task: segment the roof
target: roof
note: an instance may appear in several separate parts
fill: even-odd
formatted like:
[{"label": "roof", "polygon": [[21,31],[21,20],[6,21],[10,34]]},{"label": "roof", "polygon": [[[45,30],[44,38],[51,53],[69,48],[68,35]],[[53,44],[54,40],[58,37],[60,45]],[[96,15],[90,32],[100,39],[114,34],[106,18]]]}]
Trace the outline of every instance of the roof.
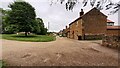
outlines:
[{"label": "roof", "polygon": [[107,17],[106,15],[105,15],[96,8],[95,7],[89,11],[80,17],[79,17],[75,20],[68,25],[70,25],[80,19],[84,16],[85,16],[89,13],[94,10],[98,10],[101,14]]},{"label": "roof", "polygon": [[83,17],[80,17],[78,18],[69,24],[70,25],[78,20],[82,18]]},{"label": "roof", "polygon": [[107,26],[107,29],[120,29],[120,26]]},{"label": "roof", "polygon": [[108,19],[107,18],[107,22],[111,22],[114,23],[114,22]]},{"label": "roof", "polygon": [[91,12],[91,11],[96,10],[102,14],[102,15],[108,17],[106,15],[101,12],[99,11],[101,10],[99,10],[95,7],[92,9],[82,16],[82,17],[86,15]]}]

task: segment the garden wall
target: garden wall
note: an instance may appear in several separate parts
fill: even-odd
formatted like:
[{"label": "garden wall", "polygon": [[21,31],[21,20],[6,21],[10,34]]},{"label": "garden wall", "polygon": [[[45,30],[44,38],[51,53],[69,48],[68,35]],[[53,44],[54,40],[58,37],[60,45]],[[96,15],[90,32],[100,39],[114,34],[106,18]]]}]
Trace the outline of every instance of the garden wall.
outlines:
[{"label": "garden wall", "polygon": [[104,35],[85,35],[85,38],[83,39],[88,40],[101,40],[103,36]]},{"label": "garden wall", "polygon": [[102,45],[108,47],[117,49],[120,48],[120,36],[104,36],[102,40]]}]

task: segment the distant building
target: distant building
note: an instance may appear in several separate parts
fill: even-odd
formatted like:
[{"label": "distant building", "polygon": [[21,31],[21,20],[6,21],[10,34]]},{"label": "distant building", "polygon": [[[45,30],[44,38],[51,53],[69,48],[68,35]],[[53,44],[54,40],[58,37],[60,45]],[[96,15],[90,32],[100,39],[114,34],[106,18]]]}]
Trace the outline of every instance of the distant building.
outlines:
[{"label": "distant building", "polygon": [[119,33],[120,35],[120,26],[114,26],[114,22],[110,20],[107,20],[107,28],[106,35],[109,36],[120,36]]},{"label": "distant building", "polygon": [[65,32],[65,36],[69,38],[70,38],[70,28],[66,26]]},{"label": "distant building", "polygon": [[114,22],[110,20],[107,19],[107,26],[114,26]]},{"label": "distant building", "polygon": [[63,29],[62,32],[62,36],[65,37],[66,37],[66,29]]},{"label": "distant building", "polygon": [[98,9],[94,8],[92,9],[88,12],[85,14],[84,13],[83,9],[81,9],[80,15],[81,16],[69,24],[69,27],[66,26],[66,29],[63,29],[63,36],[65,36],[72,39],[82,40],[87,39],[98,39],[102,38],[103,35],[111,36],[115,35],[116,36],[120,36],[119,33],[120,35],[120,26],[114,26],[114,23],[116,23],[112,21],[108,19],[107,20],[107,16],[100,12]]},{"label": "distant building", "polygon": [[120,26],[107,26],[107,30],[106,35],[109,36],[120,36]]},{"label": "distant building", "polygon": [[62,36],[63,33],[61,29],[58,33],[59,36]]},{"label": "distant building", "polygon": [[66,35],[70,35],[69,38],[74,39],[79,39],[77,40],[86,39],[90,36],[94,38],[101,38],[102,35],[105,34],[107,28],[106,24],[107,20],[107,16],[100,12],[98,9],[94,8],[85,14],[84,13],[83,9],[81,9],[80,16],[80,17],[76,19],[76,20],[69,24],[69,33],[71,33]]}]

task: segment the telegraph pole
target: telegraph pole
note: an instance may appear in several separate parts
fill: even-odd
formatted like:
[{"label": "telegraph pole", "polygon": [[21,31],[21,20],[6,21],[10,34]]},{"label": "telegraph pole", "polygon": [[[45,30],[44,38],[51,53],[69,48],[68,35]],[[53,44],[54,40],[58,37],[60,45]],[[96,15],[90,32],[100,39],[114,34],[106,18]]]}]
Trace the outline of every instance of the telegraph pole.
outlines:
[{"label": "telegraph pole", "polygon": [[48,31],[49,33],[50,24],[48,21]]}]

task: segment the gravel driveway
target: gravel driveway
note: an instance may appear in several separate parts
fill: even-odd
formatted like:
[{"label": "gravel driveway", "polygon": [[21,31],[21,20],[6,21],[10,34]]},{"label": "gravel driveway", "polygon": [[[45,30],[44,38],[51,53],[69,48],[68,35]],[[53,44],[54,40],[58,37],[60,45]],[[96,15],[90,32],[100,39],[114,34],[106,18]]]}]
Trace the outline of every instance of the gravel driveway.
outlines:
[{"label": "gravel driveway", "polygon": [[57,39],[56,41],[48,42],[26,42],[18,41],[6,40],[2,40],[2,55],[3,60],[11,66],[117,66],[118,64],[118,54],[117,50],[111,49],[106,47],[100,46],[101,42],[101,40],[97,41],[81,41],[65,38],[61,37],[57,37]]}]

